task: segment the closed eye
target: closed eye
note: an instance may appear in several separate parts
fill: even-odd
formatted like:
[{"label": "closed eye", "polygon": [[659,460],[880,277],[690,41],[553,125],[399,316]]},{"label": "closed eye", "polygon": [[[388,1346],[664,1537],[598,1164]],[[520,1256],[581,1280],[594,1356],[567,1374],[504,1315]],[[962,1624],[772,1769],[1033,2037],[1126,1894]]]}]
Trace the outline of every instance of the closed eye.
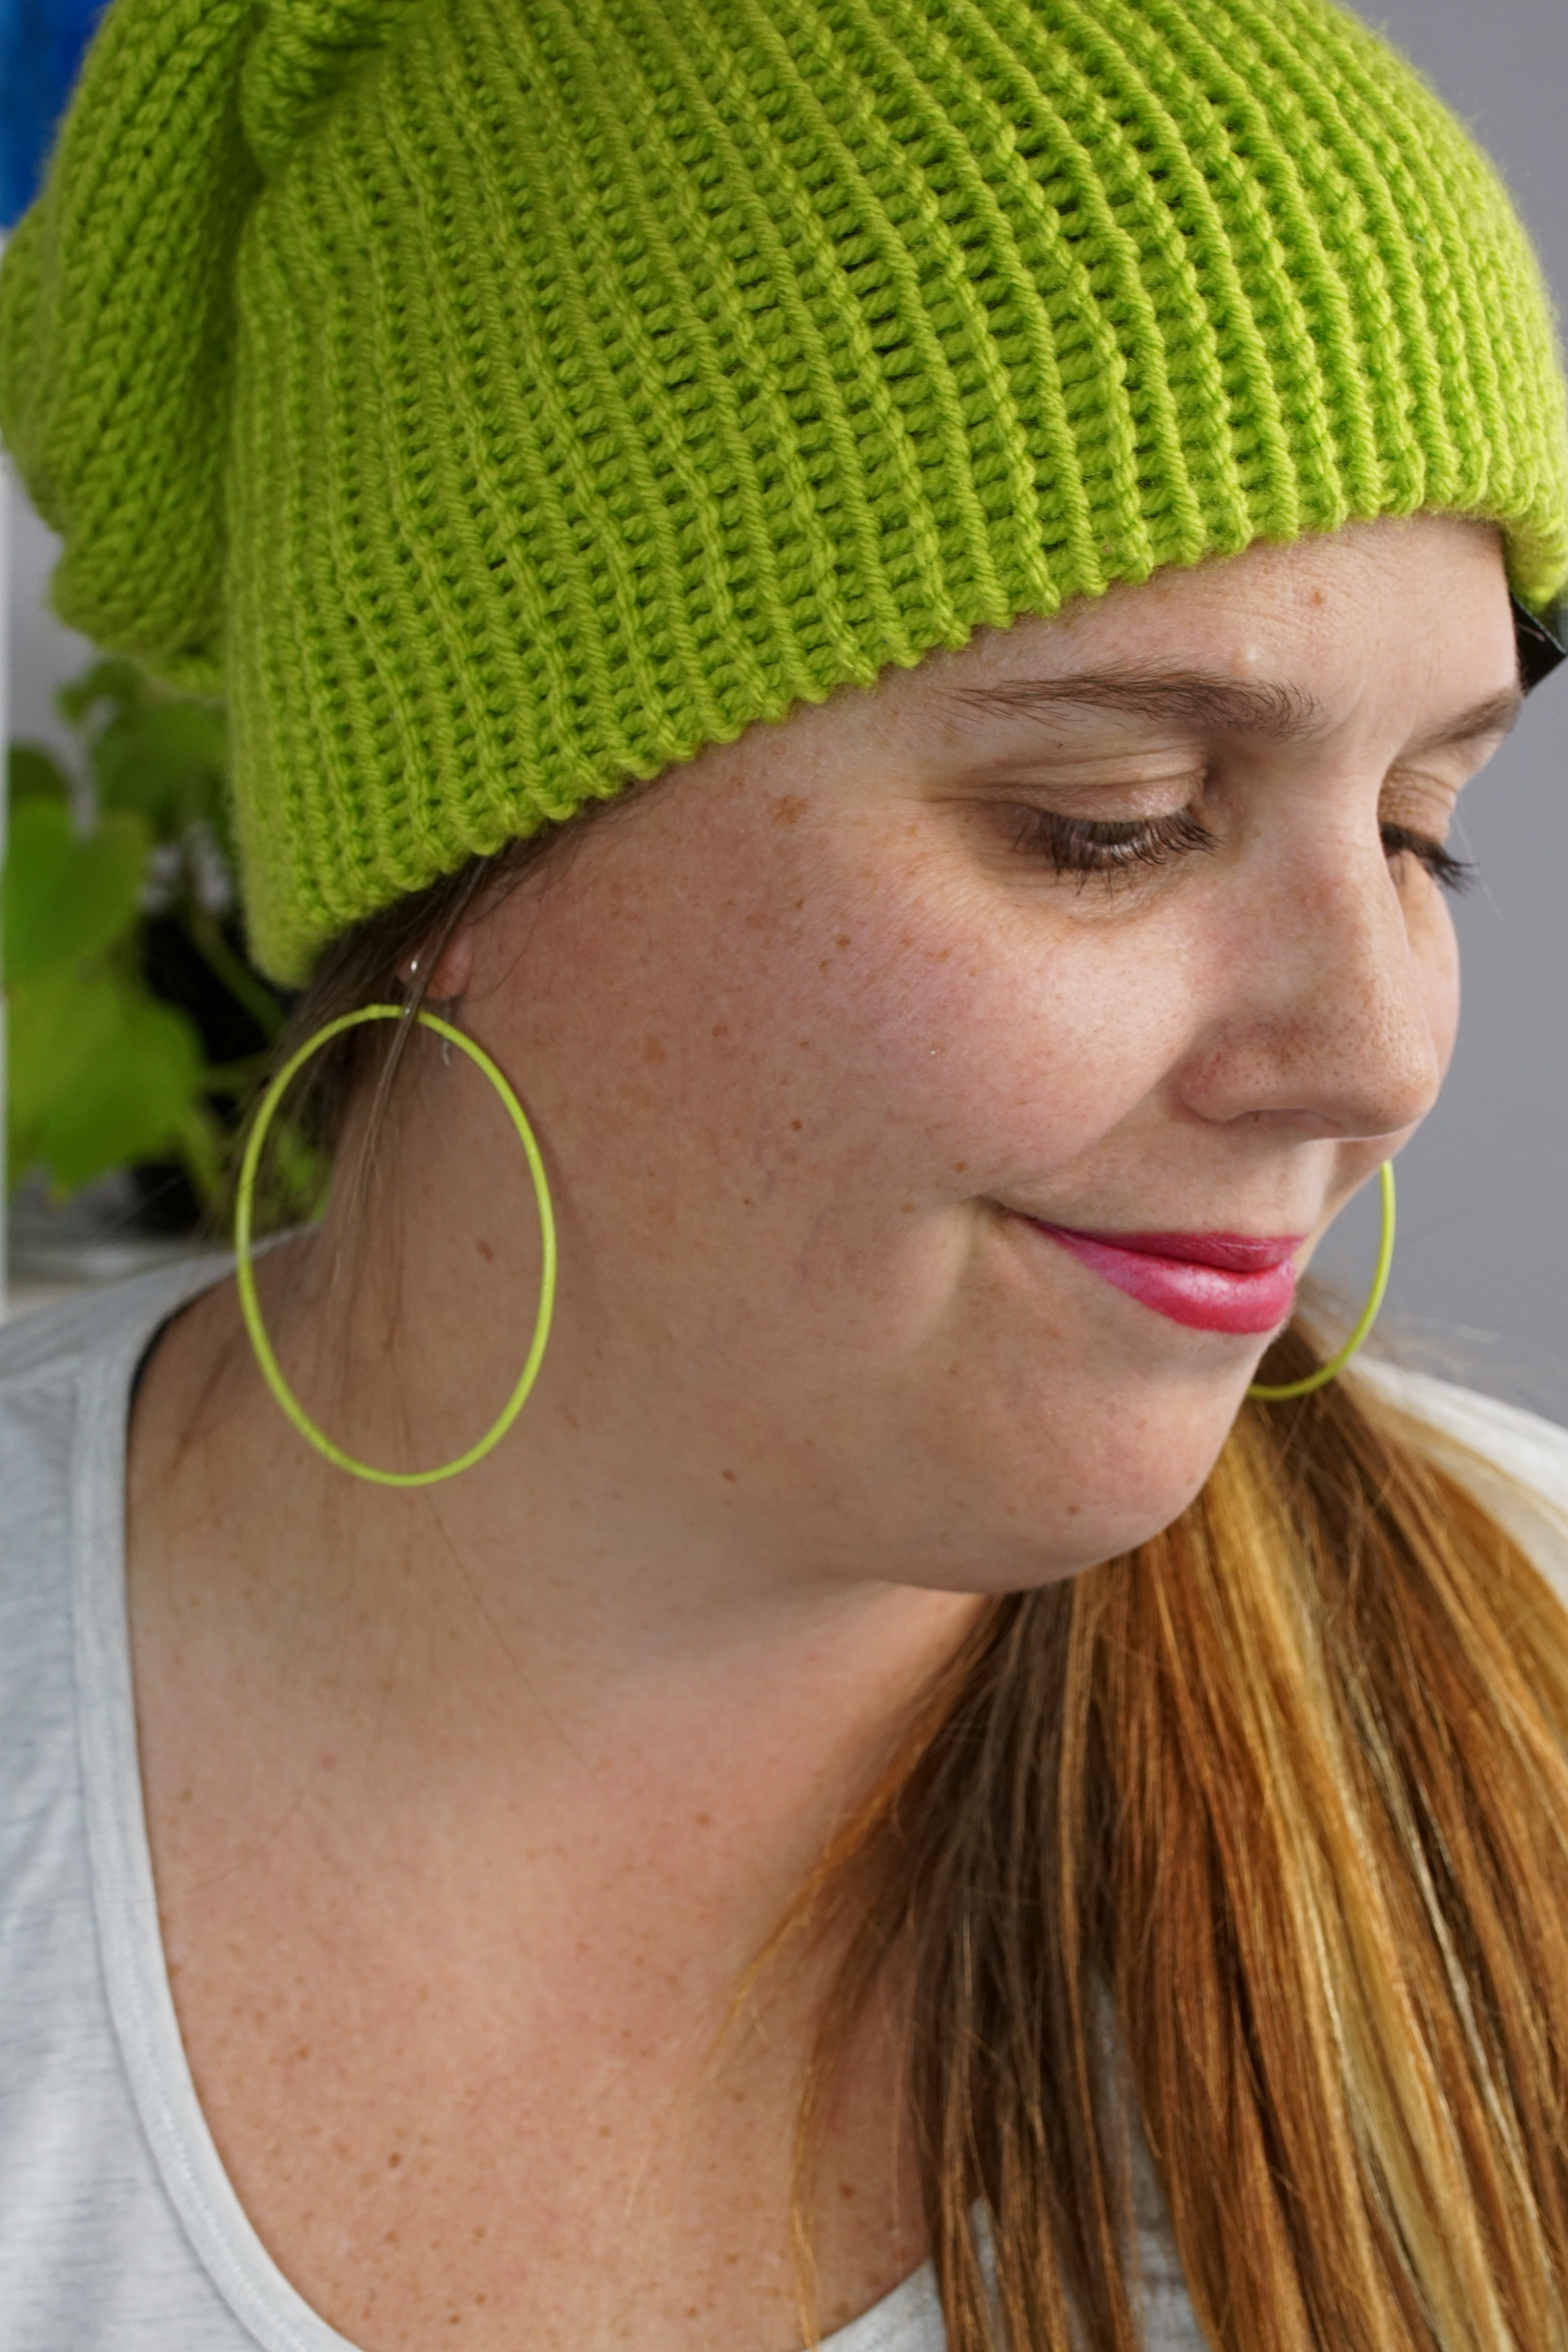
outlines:
[{"label": "closed eye", "polygon": [[1390,860],[1406,856],[1413,856],[1441,887],[1458,895],[1470,887],[1478,877],[1479,870],[1474,864],[1455,857],[1441,843],[1406,825],[1385,823],[1380,829],[1384,851]]},{"label": "closed eye", "polygon": [[1183,855],[1211,850],[1217,845],[1215,836],[1186,809],[1154,819],[1099,821],[1067,816],[1049,810],[1030,809],[1021,813],[1014,846],[1022,854],[1043,856],[1058,874],[1073,873],[1083,878],[1098,874],[1110,880],[1140,867],[1156,868]]},{"label": "closed eye", "polygon": [[[1184,855],[1213,851],[1217,838],[1188,811],[1181,810],[1155,819],[1093,820],[1067,816],[1053,811],[1032,809],[1021,812],[1014,848],[1024,854],[1044,857],[1057,874],[1075,874],[1082,880],[1098,874],[1111,882],[1139,868],[1157,868]],[[1469,889],[1479,877],[1476,866],[1456,856],[1435,838],[1405,824],[1385,822],[1379,830],[1387,859],[1412,856],[1443,888],[1458,894]]]}]

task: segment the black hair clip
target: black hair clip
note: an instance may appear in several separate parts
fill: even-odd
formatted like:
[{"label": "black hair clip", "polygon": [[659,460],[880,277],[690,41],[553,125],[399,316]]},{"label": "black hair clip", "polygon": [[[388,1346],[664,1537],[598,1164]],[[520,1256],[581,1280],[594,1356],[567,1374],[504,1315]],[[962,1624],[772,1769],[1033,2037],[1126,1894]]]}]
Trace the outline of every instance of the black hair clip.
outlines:
[{"label": "black hair clip", "polygon": [[1544,614],[1534,614],[1515,596],[1511,598],[1521,683],[1528,694],[1568,658],[1568,607],[1561,604]]}]

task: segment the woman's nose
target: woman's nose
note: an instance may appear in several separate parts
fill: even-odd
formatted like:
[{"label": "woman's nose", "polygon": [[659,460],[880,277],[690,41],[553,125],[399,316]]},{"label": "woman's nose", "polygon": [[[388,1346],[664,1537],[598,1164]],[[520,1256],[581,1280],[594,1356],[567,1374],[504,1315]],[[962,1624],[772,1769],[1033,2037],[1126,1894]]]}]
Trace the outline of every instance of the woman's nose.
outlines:
[{"label": "woman's nose", "polygon": [[[1433,1019],[1458,989],[1451,929],[1438,910],[1420,908],[1417,937],[1375,826],[1316,840],[1272,861],[1268,874],[1256,870],[1233,919],[1218,925],[1207,942],[1214,991],[1205,1034],[1184,1075],[1183,1096],[1199,1116],[1224,1123],[1246,1117],[1278,1118],[1314,1134],[1347,1139],[1394,1136],[1417,1124],[1437,1099],[1449,1042]],[[1411,907],[1427,883],[1415,876],[1406,887]]]}]

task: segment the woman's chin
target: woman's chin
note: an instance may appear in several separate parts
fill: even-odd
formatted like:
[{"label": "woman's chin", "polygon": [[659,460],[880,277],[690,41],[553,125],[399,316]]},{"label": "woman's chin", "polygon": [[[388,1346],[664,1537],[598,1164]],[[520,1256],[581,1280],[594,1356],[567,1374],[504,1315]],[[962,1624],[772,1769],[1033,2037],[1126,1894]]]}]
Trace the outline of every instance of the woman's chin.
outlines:
[{"label": "woman's chin", "polygon": [[[1223,1445],[1224,1431],[1197,1453],[1188,1445],[1159,1461],[1129,1462],[1119,1477],[1116,1464],[1105,1461],[1099,1474],[1080,1460],[1072,1484],[1042,1490],[1037,1478],[993,1485],[967,1512],[946,1520],[933,1540],[911,1548],[896,1580],[928,1588],[980,1593],[1020,1592],[1068,1579],[1124,1554],[1160,1534],[1182,1516],[1200,1492]],[[948,1531],[956,1523],[965,1528],[960,1541]]]},{"label": "woman's chin", "polygon": [[[927,1393],[929,1409],[904,1422],[894,1453],[885,1420],[838,1454],[801,1530],[807,1550],[833,1557],[836,1573],[859,1578],[873,1559],[885,1564],[876,1579],[928,1589],[990,1593],[1023,1591],[1080,1573],[1148,1541],[1177,1519],[1198,1495],[1225,1446],[1252,1374],[1257,1342],[1242,1350],[1234,1343],[1194,1364],[1130,1367],[1091,1347],[1049,1383],[1011,1359],[1015,1376],[964,1387],[955,1381]],[[814,1458],[802,1451],[790,1456],[800,1469]]]}]

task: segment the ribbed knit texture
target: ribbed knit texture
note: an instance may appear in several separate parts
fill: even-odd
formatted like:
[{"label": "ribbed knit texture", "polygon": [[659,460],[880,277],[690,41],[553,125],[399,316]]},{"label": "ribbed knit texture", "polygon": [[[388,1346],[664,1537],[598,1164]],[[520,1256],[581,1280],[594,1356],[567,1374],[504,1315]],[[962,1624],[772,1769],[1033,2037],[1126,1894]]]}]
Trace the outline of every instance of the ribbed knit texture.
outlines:
[{"label": "ribbed knit texture", "polygon": [[258,958],[288,980],[340,929],[465,860],[843,683],[1155,569],[1418,508],[1479,515],[1503,526],[1516,587],[1541,604],[1568,578],[1568,479],[1562,378],[1540,274],[1496,176],[1423,84],[1362,26],[1321,0],[114,0],[45,188],[0,273],[0,426],[66,549],[55,591],[64,618],[172,678],[229,697],[248,910]]}]

